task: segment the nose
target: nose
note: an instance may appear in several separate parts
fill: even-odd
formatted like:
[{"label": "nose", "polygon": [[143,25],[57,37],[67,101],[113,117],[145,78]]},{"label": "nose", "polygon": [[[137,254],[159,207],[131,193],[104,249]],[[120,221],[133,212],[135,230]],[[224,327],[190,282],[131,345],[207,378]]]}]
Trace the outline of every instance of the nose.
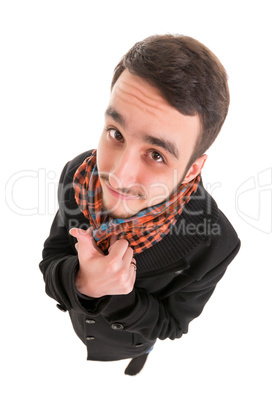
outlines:
[{"label": "nose", "polygon": [[128,150],[123,151],[120,155],[116,155],[114,161],[113,168],[110,172],[109,177],[109,181],[111,186],[116,189],[127,189],[132,187],[136,183],[138,183],[139,165],[139,161],[136,155],[132,152]]}]

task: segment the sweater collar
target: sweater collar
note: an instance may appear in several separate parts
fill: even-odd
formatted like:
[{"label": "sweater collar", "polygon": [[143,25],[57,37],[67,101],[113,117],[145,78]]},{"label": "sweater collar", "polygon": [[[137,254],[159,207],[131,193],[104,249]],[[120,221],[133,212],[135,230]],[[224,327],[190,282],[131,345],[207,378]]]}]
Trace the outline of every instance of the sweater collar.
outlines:
[{"label": "sweater collar", "polygon": [[136,260],[138,269],[137,273],[138,277],[147,276],[154,273],[161,274],[164,272],[169,272],[171,266],[174,271],[174,265],[176,268],[176,263],[182,260],[184,269],[189,267],[186,257],[190,251],[191,251],[206,239],[209,235],[212,229],[213,225],[218,219],[218,208],[216,202],[204,188],[203,183],[201,179],[196,193],[192,196],[190,202],[185,207],[180,217],[169,233],[164,237],[162,241],[154,245],[142,253],[136,256]]}]

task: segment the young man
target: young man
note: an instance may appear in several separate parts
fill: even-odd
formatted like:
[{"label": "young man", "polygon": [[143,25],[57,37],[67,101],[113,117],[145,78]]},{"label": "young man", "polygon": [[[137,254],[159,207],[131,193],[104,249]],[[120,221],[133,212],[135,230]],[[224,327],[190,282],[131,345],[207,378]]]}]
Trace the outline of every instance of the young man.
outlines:
[{"label": "young man", "polygon": [[59,209],[53,222],[50,234],[45,243],[40,268],[44,276],[47,294],[58,301],[58,308],[69,313],[75,331],[87,347],[88,359],[104,361],[133,358],[124,373],[133,375],[139,372],[157,339],[179,338],[188,331],[189,322],[200,314],[226,269],[239,250],[240,242],[234,229],[203,186],[200,174],[208,155],[203,154],[218,135],[228,111],[229,97],[226,72],[214,54],[199,42],[189,37],[178,35],[151,36],[136,44],[123,58],[115,69],[111,90],[110,100],[105,113],[105,125],[97,150],[85,152],[66,164],[61,175],[59,190]]}]

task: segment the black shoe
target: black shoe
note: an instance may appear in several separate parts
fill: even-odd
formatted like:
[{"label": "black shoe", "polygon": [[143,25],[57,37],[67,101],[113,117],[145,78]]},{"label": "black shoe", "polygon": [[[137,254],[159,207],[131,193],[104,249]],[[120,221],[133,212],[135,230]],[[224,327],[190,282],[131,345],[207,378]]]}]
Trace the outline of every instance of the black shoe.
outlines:
[{"label": "black shoe", "polygon": [[140,356],[133,358],[125,370],[124,374],[133,376],[139,373],[143,367],[147,359],[148,355],[148,353],[147,353]]}]

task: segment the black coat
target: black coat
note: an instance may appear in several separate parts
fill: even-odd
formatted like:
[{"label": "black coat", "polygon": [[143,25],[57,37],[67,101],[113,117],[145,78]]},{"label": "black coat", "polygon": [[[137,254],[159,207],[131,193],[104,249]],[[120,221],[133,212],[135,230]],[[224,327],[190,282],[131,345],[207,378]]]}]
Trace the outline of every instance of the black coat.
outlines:
[{"label": "black coat", "polygon": [[46,285],[46,293],[58,302],[57,307],[64,311],[68,310],[75,332],[87,346],[88,360],[116,360],[134,357],[144,353],[156,342],[157,338],[162,340],[179,338],[188,331],[189,322],[199,315],[213,292],[217,283],[223,276],[228,265],[236,255],[240,247],[240,241],[235,231],[225,216],[218,208],[214,200],[205,190],[201,181],[196,193],[185,207],[181,216],[171,232],[155,245],[140,254],[136,255],[137,269],[137,277],[133,291],[127,295],[106,296],[96,299],[83,297],[76,291],[74,283],[76,273],[79,267],[77,253],[75,247],[76,239],[68,233],[71,227],[79,227],[85,229],[89,226],[89,222],[80,211],[75,201],[72,184],[73,176],[77,168],[91,152],[91,150],[78,156],[66,164],[61,175],[58,195],[59,209],[53,222],[49,236],[44,243],[43,256],[40,266]]}]

